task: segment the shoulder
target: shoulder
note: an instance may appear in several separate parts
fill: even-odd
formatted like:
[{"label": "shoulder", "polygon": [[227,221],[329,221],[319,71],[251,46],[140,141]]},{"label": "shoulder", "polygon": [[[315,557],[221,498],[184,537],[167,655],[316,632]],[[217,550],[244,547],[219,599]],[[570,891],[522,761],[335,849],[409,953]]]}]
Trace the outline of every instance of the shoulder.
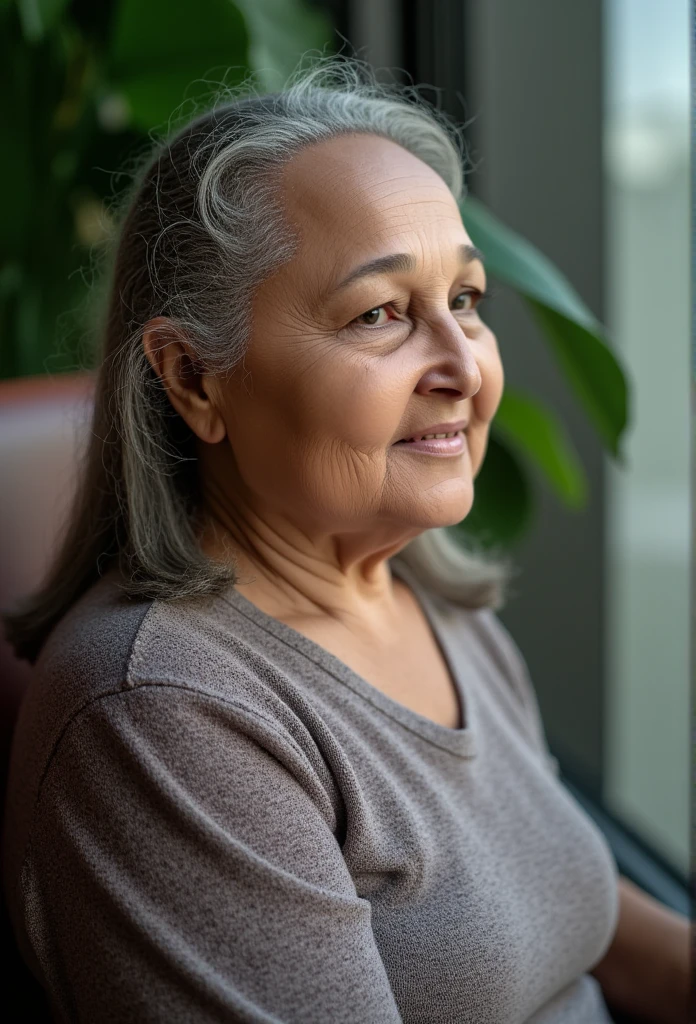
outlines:
[{"label": "shoulder", "polygon": [[267,680],[272,667],[245,640],[246,625],[231,607],[215,596],[161,600],[127,598],[119,584],[118,577],[111,572],[97,582],[75,603],[51,633],[41,653],[20,710],[13,741],[13,760],[28,786],[37,787],[62,739],[75,722],[97,715],[115,722],[120,718],[136,733],[138,725],[131,709],[143,709],[142,714],[157,715],[183,726],[182,716],[200,717],[246,733],[266,733],[265,746],[282,741],[297,752],[298,745],[275,710]]},{"label": "shoulder", "polygon": [[559,776],[559,765],[549,748],[540,703],[527,661],[517,641],[496,612],[490,608],[481,608],[467,613],[466,618],[490,665],[492,673],[513,696],[520,710],[520,721],[532,744],[554,775]]},{"label": "shoulder", "polygon": [[219,695],[221,680],[228,684],[234,679],[259,673],[261,666],[251,662],[246,639],[247,623],[218,594],[170,599],[140,599],[128,597],[119,583],[118,575],[111,572],[95,583],[70,609],[51,633],[37,662],[28,697],[35,693],[46,711],[50,705],[61,718],[70,718],[81,708],[108,696],[141,688],[172,685],[210,695]]},{"label": "shoulder", "polygon": [[510,631],[496,612],[491,607],[466,610],[466,618],[470,628],[488,657],[508,679],[513,689],[523,701],[527,700],[530,681],[528,668],[523,652]]},{"label": "shoulder", "polygon": [[442,594],[422,581],[410,570],[404,571],[400,565],[399,570],[415,593],[427,602],[441,624],[457,638],[468,654],[475,658],[479,668],[505,681],[505,686],[524,704],[529,704],[534,695],[527,663],[518,644],[495,610],[490,606],[470,607]]},{"label": "shoulder", "polygon": [[492,607],[486,606],[475,608],[468,607],[438,593],[415,578],[413,573],[408,573],[407,580],[421,595],[425,594],[439,621],[444,625],[459,647],[466,664],[474,665],[477,676],[481,679],[487,698],[496,709],[496,713],[505,715],[515,722],[555,775],[559,774],[558,763],[549,750],[540,706],[535,686],[523,651],[510,630]]},{"label": "shoulder", "polygon": [[104,779],[127,774],[140,785],[153,774],[164,780],[173,764],[201,779],[216,776],[236,763],[246,766],[275,764],[282,767],[320,805],[327,820],[335,821],[336,796],[326,766],[298,717],[273,688],[273,667],[245,637],[246,626],[229,605],[213,596],[171,600],[135,600],[125,597],[115,576],[105,576],[79,599],[53,630],[39,657],[14,730],[6,814],[10,864],[18,868],[47,779],[52,778],[54,786],[86,784],[95,773]]}]

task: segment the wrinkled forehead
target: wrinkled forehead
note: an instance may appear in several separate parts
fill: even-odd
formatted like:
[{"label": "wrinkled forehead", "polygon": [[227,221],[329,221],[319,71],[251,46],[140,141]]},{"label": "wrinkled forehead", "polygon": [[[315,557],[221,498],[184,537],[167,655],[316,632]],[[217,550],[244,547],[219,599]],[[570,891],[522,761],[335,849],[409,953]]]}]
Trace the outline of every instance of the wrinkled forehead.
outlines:
[{"label": "wrinkled forehead", "polygon": [[323,267],[322,275],[340,271],[338,264],[352,264],[356,259],[378,255],[398,244],[401,250],[418,249],[436,240],[452,246],[468,240],[456,201],[443,179],[420,159],[390,140],[370,135],[346,135],[306,147],[285,166],[281,182],[282,199],[286,215],[299,239],[298,264],[317,263]]}]

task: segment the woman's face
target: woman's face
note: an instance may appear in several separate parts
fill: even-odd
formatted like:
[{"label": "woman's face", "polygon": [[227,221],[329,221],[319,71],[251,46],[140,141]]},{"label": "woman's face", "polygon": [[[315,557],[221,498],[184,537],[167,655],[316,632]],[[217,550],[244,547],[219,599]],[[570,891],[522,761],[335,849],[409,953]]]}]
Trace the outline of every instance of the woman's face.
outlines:
[{"label": "woman's face", "polygon": [[[243,500],[262,516],[264,508],[278,511],[310,537],[368,534],[398,547],[424,529],[459,523],[472,508],[475,477],[484,459],[490,425],[503,391],[503,371],[495,337],[476,310],[478,297],[487,287],[482,262],[467,262],[462,253],[471,245],[454,198],[440,177],[424,163],[391,141],[368,135],[352,135],[315,144],[294,157],[283,171],[282,194],[286,215],[299,237],[298,254],[254,293],[252,339],[243,365],[227,380],[217,377],[213,393],[233,455],[229,493],[234,503]],[[460,455],[440,457],[418,452],[398,440],[428,432],[428,426],[466,420],[466,443]],[[356,270],[372,260],[398,256],[391,266],[356,276]],[[207,446],[219,450],[210,466],[218,492],[223,486],[220,445]]]}]

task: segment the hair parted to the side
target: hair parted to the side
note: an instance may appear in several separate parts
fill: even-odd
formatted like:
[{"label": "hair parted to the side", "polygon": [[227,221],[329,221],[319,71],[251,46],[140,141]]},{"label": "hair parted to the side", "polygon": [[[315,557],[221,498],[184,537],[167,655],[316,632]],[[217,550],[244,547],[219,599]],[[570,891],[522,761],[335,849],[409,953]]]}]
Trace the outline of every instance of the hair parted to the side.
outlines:
[{"label": "hair parted to the side", "polygon": [[[418,156],[441,176],[457,199],[461,198],[466,157],[460,128],[422,98],[416,87],[381,83],[367,63],[343,55],[303,60],[280,93],[260,96],[250,79],[235,91],[223,90],[204,113],[159,142],[137,174],[124,209],[111,262],[108,297],[103,324],[91,435],[67,528],[43,586],[4,617],[7,636],[18,656],[34,662],[49,632],[69,608],[106,569],[118,564],[120,585],[130,596],[165,599],[212,594],[237,583],[235,567],[208,559],[197,544],[198,498],[194,437],[172,407],[144,352],[142,330],[153,317],[164,316],[185,336],[208,371],[230,373],[243,358],[250,336],[251,300],[256,287],[293,256],[297,244],[279,206],[277,183],[281,167],[304,146],[345,133],[372,133],[388,138]],[[466,550],[443,528],[424,531],[397,555],[429,586],[450,599],[470,607],[501,607],[513,564],[500,556]]]}]

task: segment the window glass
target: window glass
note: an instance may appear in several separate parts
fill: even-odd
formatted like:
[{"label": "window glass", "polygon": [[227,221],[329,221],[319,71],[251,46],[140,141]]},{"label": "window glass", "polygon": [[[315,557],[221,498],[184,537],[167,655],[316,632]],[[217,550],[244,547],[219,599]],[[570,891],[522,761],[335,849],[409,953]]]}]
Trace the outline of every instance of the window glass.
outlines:
[{"label": "window glass", "polygon": [[607,459],[607,578],[605,750],[605,801],[611,809],[685,875],[688,870],[690,508],[689,503],[690,174],[689,157],[689,0],[605,0],[605,50],[606,320],[614,343],[633,380],[633,415],[625,446],[625,469]]}]

